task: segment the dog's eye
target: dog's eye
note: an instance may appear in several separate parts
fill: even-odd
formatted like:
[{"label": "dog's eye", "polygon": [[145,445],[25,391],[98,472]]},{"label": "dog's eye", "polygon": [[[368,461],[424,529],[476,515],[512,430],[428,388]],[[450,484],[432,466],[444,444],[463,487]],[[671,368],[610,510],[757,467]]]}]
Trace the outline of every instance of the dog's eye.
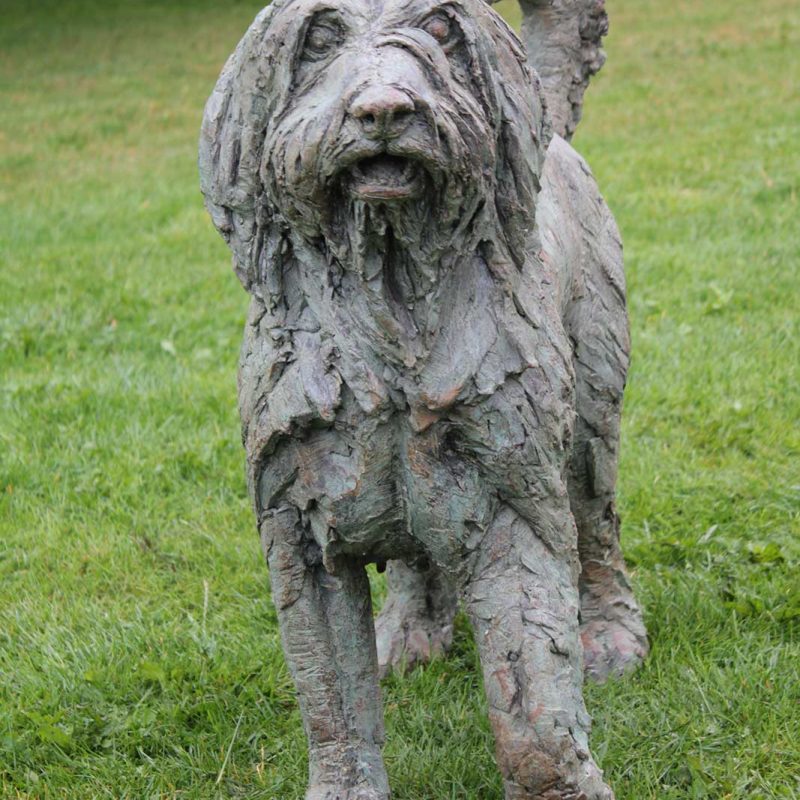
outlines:
[{"label": "dog's eye", "polygon": [[332,21],[322,19],[314,22],[309,28],[306,35],[303,54],[304,59],[314,61],[322,59],[335,49],[341,42],[343,38],[342,29]]},{"label": "dog's eye", "polygon": [[446,50],[456,44],[460,37],[460,30],[457,24],[444,13],[438,12],[428,17],[421,25],[420,27],[433,38]]}]

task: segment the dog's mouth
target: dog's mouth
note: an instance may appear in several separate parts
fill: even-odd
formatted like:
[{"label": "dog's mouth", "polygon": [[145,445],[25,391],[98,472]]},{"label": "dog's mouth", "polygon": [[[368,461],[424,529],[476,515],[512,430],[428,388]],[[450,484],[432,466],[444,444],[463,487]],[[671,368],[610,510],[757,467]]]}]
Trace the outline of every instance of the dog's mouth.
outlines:
[{"label": "dog's mouth", "polygon": [[360,159],[348,169],[348,187],[351,195],[358,199],[382,201],[402,200],[417,196],[422,188],[422,171],[418,162],[410,158],[386,154],[381,154]]}]

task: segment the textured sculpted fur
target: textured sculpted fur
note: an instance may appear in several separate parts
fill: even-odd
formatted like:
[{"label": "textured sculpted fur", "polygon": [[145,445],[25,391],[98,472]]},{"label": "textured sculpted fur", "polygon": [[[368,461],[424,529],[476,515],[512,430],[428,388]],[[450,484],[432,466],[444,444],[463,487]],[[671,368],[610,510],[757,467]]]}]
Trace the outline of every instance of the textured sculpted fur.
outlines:
[{"label": "textured sculpted fur", "polygon": [[[449,646],[456,604],[461,597],[475,629],[507,798],[612,798],[587,748],[588,720],[581,695],[584,644],[587,670],[600,678],[638,662],[647,648],[640,614],[629,589],[619,548],[614,496],[620,406],[629,353],[619,237],[585,163],[558,137],[550,141],[540,86],[516,37],[482,0],[278,0],[259,15],[227,64],[206,109],[199,158],[208,211],[233,251],[235,270],[252,297],[241,358],[239,394],[249,481],[271,578],[287,659],[295,679],[309,742],[309,800],[382,800],[390,795],[380,752],[383,733],[378,670],[425,659]],[[390,596],[374,632],[365,563],[389,561]]]}]

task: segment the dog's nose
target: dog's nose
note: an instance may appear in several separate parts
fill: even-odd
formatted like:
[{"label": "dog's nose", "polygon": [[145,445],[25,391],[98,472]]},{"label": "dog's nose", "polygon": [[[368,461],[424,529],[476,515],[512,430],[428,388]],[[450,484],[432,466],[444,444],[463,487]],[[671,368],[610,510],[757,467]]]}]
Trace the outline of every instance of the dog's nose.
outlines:
[{"label": "dog's nose", "polygon": [[403,91],[390,87],[369,87],[358,95],[353,101],[350,108],[350,115],[358,120],[366,136],[375,139],[384,139],[395,138],[404,132],[412,120],[415,109],[412,99]]}]

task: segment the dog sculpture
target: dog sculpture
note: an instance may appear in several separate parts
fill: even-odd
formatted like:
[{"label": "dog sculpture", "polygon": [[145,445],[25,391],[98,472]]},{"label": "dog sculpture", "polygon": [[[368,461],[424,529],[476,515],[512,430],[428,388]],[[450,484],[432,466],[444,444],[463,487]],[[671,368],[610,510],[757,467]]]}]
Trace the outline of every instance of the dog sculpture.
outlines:
[{"label": "dog sculpture", "polygon": [[[540,36],[546,91],[529,65],[519,40],[483,0],[277,0],[259,15],[228,62],[206,107],[200,150],[201,183],[211,217],[233,251],[235,271],[252,297],[241,356],[239,394],[249,480],[288,662],[295,680],[309,744],[309,800],[383,800],[390,795],[380,749],[384,737],[378,671],[424,659],[449,646],[456,604],[461,598],[474,628],[507,799],[613,798],[588,750],[589,721],[582,698],[583,666],[599,680],[635,664],[645,655],[646,637],[620,554],[614,498],[620,410],[629,349],[620,236],[586,165],[562,138],[549,135],[543,95],[550,93],[558,129],[568,135],[577,120],[585,78],[600,65],[584,58],[560,83],[557,56],[570,2],[527,3],[529,37]],[[366,563],[389,564],[389,599],[374,631]],[[601,5],[580,24],[603,22]]]}]

